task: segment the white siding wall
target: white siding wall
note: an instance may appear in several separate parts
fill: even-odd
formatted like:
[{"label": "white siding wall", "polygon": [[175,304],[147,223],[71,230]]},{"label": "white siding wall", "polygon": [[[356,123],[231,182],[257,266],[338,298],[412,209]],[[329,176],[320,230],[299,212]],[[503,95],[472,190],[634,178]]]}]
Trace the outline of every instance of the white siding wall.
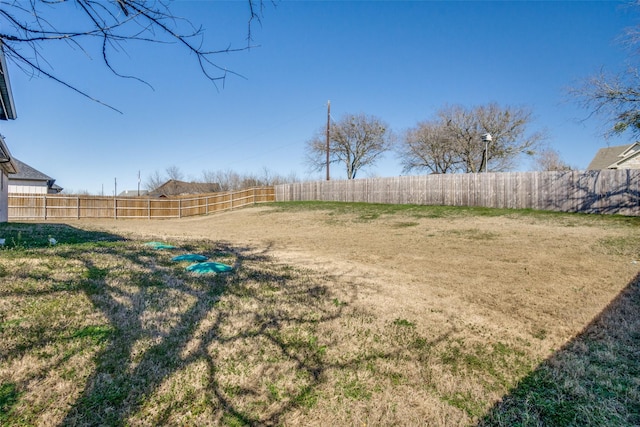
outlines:
[{"label": "white siding wall", "polygon": [[631,159],[623,163],[618,167],[621,169],[640,169],[640,156]]},{"label": "white siding wall", "polygon": [[31,181],[11,180],[11,184],[9,186],[9,193],[35,194],[47,194],[48,188],[46,182],[40,183],[35,182]]},{"label": "white siding wall", "polygon": [[8,222],[8,177],[6,173],[0,168],[0,222]]}]

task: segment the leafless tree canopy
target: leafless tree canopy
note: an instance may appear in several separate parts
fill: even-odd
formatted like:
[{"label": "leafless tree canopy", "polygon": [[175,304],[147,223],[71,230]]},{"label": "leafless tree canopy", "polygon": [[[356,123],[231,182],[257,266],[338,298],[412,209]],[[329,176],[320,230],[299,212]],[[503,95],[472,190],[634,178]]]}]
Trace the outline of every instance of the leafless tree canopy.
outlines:
[{"label": "leafless tree canopy", "polygon": [[563,161],[558,151],[552,148],[548,148],[541,150],[536,154],[534,162],[534,170],[539,171],[568,171],[573,169],[572,167]]},{"label": "leafless tree canopy", "polygon": [[452,139],[448,137],[446,130],[439,122],[434,121],[432,122],[421,122],[414,128],[408,130],[405,134],[404,139],[399,148],[400,156],[404,172],[408,172],[414,170],[426,169],[432,173],[448,173],[453,172],[458,168],[459,160],[456,154],[456,150],[452,149]]},{"label": "leafless tree canopy", "polygon": [[[626,133],[633,139],[640,138],[640,72],[638,68],[638,60],[640,36],[640,24],[634,27],[624,30],[621,38],[623,46],[627,48],[631,54],[628,58],[628,65],[624,71],[619,73],[608,73],[603,70],[598,74],[585,79],[581,85],[569,89],[569,94],[582,106],[594,114],[601,117],[607,125],[606,135],[622,134]],[[631,7],[639,9],[640,1],[628,2]]]},{"label": "leafless tree canopy", "polygon": [[[54,72],[47,61],[45,54],[52,43],[65,43],[88,54],[96,46],[105,65],[115,74],[121,77],[141,79],[123,74],[114,67],[112,60],[114,55],[124,51],[123,43],[130,40],[158,43],[172,43],[177,44],[195,57],[203,74],[213,82],[224,81],[229,71],[215,62],[214,57],[219,53],[246,49],[249,45],[235,49],[229,47],[219,50],[209,50],[203,47],[203,29],[186,20],[173,15],[167,2],[160,0],[13,0],[0,2],[0,39],[6,56],[25,71],[35,75],[43,75],[91,99],[90,95]],[[248,4],[248,41],[251,36],[251,22],[260,18],[261,0],[246,0]]]},{"label": "leafless tree canopy", "polygon": [[640,76],[637,68],[629,67],[627,71],[618,75],[608,75],[604,72],[586,79],[582,86],[570,89],[570,93],[575,97],[579,104],[605,120],[608,125],[605,135],[622,134],[628,131],[633,139],[640,137]]},{"label": "leafless tree canopy", "polygon": [[[329,145],[330,163],[340,163],[344,165],[348,179],[354,179],[359,171],[374,164],[383,154],[391,149],[391,133],[387,125],[378,117],[362,114],[351,114],[343,116],[338,122],[330,124],[330,140]],[[321,171],[326,165],[326,135],[321,131],[307,143],[307,161],[312,170]]]},{"label": "leafless tree canopy", "polygon": [[[520,107],[502,107],[493,103],[472,108],[457,106],[444,107],[437,112],[433,120],[420,123],[414,128],[407,131],[398,146],[397,151],[405,172],[416,170],[427,170],[433,173],[476,172],[483,170],[487,161],[491,171],[504,171],[512,169],[521,154],[532,154],[544,136],[541,132],[527,133],[527,128],[533,120],[531,110]],[[482,135],[490,132],[493,140],[486,151]]]},{"label": "leafless tree canopy", "polygon": [[184,180],[184,174],[178,166],[174,165],[173,165],[166,168],[166,174],[168,178],[169,179],[173,180],[180,181]]},{"label": "leafless tree canopy", "polygon": [[166,177],[162,176],[158,170],[156,170],[150,175],[146,178],[144,186],[148,191],[152,191],[159,187],[167,181]]},{"label": "leafless tree canopy", "polygon": [[173,165],[166,168],[164,175],[157,170],[150,174],[145,181],[145,188],[150,191],[153,191],[171,179],[179,181],[186,179],[192,182],[210,184],[216,184],[220,191],[233,191],[240,190],[252,187],[267,186],[271,186],[285,183],[300,182],[300,178],[293,172],[286,176],[278,174],[265,167],[260,174],[240,173],[229,169],[225,170],[203,170],[200,177],[189,176],[187,179],[181,169],[177,165]]}]

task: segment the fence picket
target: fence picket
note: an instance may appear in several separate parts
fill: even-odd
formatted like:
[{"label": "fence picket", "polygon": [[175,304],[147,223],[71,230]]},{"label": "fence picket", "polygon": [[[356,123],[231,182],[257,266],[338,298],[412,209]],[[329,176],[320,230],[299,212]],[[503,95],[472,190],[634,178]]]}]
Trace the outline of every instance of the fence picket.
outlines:
[{"label": "fence picket", "polygon": [[274,187],[257,187],[234,192],[212,193],[195,197],[189,196],[161,199],[154,199],[146,197],[128,197],[124,198],[93,196],[77,196],[34,194],[22,194],[10,193],[8,197],[9,201],[8,212],[9,220],[51,220],[91,218],[145,218],[149,219],[162,218],[177,218],[221,211],[259,203],[271,202],[275,200]]},{"label": "fence picket", "polygon": [[601,170],[597,171],[526,172],[424,175],[419,177],[406,176],[387,178],[370,178],[363,180],[320,181],[275,185],[275,201],[294,201],[317,200],[323,201],[348,200],[382,203],[407,203],[427,205],[474,206],[502,208],[536,209],[569,212],[600,213],[640,216],[640,170]]}]

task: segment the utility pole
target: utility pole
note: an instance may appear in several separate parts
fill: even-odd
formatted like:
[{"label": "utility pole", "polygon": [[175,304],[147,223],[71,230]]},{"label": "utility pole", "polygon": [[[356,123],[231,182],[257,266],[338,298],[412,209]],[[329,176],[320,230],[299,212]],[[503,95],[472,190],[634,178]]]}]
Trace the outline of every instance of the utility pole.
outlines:
[{"label": "utility pole", "polygon": [[329,181],[330,179],[330,172],[329,168],[330,158],[330,101],[329,99],[327,106],[327,117],[326,140],[326,180]]}]

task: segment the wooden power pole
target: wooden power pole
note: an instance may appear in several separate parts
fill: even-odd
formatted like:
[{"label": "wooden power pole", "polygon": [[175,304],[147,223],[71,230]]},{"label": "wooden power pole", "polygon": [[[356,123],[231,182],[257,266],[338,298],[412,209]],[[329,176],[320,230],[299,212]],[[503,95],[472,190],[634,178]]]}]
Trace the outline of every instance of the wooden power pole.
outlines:
[{"label": "wooden power pole", "polygon": [[330,179],[330,172],[329,168],[330,160],[330,101],[328,101],[327,108],[327,117],[326,140],[326,180],[329,181]]}]

